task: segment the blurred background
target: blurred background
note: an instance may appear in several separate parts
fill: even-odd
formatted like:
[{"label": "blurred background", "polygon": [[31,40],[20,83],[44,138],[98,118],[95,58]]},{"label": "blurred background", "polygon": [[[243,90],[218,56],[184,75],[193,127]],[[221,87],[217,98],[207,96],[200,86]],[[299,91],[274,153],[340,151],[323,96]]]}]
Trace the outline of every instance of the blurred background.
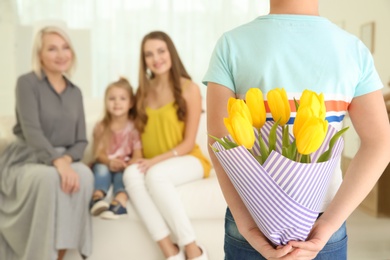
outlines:
[{"label": "blurred background", "polygon": [[[198,83],[204,96],[206,87],[200,82],[207,69],[210,56],[216,42],[223,32],[254,19],[269,12],[269,0],[261,0],[109,0],[0,0],[0,117],[14,115],[14,90],[17,77],[31,70],[31,54],[32,38],[35,30],[46,24],[55,24],[67,27],[78,57],[78,64],[73,81],[82,89],[87,117],[101,111],[102,97],[107,84],[125,75],[136,88],[141,38],[147,33],[153,30],[161,30],[167,32],[172,38],[187,69],[194,81]],[[372,51],[376,67],[384,85],[383,94],[389,93],[390,71],[390,0],[320,0],[320,14],[347,31],[359,37]],[[350,259],[390,259],[390,170],[388,169],[367,198],[349,220],[350,240]],[[359,140],[347,116],[344,124],[352,127],[346,134],[343,164],[346,168],[359,146]]]}]

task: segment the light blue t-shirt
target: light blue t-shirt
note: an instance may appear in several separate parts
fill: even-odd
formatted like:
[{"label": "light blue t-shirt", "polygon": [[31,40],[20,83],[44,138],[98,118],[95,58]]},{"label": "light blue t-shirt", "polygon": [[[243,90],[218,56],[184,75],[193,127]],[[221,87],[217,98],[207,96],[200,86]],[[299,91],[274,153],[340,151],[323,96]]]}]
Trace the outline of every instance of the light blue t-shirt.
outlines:
[{"label": "light blue t-shirt", "polygon": [[[323,17],[302,15],[265,15],[223,34],[217,43],[212,55],[209,66],[203,81],[206,86],[208,82],[220,84],[232,90],[239,98],[243,98],[248,89],[253,87],[262,89],[265,100],[267,91],[276,88],[285,88],[291,104],[294,99],[299,99],[303,90],[308,89],[324,95],[327,112],[326,120],[337,129],[341,129],[343,119],[353,98],[362,95],[381,89],[383,85],[375,68],[372,56],[366,46],[356,37],[346,32]],[[341,183],[341,170],[339,166],[333,177],[322,209],[324,209],[333,197]],[[292,124],[295,118],[295,107],[293,107],[289,124]],[[268,110],[267,119],[272,118]]]}]

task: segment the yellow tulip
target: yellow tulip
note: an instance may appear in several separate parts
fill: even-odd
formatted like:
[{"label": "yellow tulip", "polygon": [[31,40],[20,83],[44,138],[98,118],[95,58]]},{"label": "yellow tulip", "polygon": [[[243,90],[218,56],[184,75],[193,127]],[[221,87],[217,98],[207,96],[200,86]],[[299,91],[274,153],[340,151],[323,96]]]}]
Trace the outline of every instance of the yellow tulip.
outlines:
[{"label": "yellow tulip", "polygon": [[318,117],[324,120],[326,115],[326,110],[323,93],[319,94],[315,92],[308,90],[304,90],[301,96],[300,101],[300,107],[303,106],[307,106],[311,107],[316,117]]},{"label": "yellow tulip", "polygon": [[253,125],[256,129],[260,129],[264,124],[266,120],[266,113],[265,108],[262,91],[260,89],[256,88],[251,88],[247,91],[246,96],[246,103],[249,109],[252,118],[253,124]]},{"label": "yellow tulip", "polygon": [[302,106],[300,105],[295,118],[293,126],[293,133],[295,137],[297,136],[299,132],[302,127],[310,118],[315,117],[312,108],[309,106]]},{"label": "yellow tulip", "polygon": [[311,154],[319,148],[323,142],[325,138],[327,132],[328,126],[328,122],[319,118],[313,117],[307,120],[301,128],[296,137],[296,146],[299,153],[305,155]]},{"label": "yellow tulip", "polygon": [[224,123],[229,133],[233,138],[235,142],[239,145],[242,145],[248,149],[252,149],[253,146],[255,141],[255,135],[253,129],[253,127],[251,123],[246,117],[239,113],[234,113],[230,115],[229,114],[229,118],[224,118]]},{"label": "yellow tulip", "polygon": [[236,98],[230,97],[228,100],[227,106],[227,110],[230,115],[231,111],[233,105],[237,100]]},{"label": "yellow tulip", "polygon": [[268,92],[267,95],[268,104],[271,111],[272,116],[275,122],[279,120],[280,120],[278,125],[283,126],[287,123],[290,118],[291,111],[289,103],[286,92],[282,87],[282,89],[278,88],[275,88]]},{"label": "yellow tulip", "polygon": [[233,114],[237,113],[241,114],[241,116],[245,117],[252,125],[252,117],[248,107],[244,100],[240,99],[230,98],[228,101],[228,113],[230,118]]}]

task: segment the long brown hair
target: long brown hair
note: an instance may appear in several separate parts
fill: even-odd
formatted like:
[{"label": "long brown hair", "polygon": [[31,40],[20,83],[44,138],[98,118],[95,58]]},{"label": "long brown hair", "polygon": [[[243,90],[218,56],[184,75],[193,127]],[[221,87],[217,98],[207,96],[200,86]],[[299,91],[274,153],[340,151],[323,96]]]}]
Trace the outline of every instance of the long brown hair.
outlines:
[{"label": "long brown hair", "polygon": [[144,47],[147,40],[157,39],[165,42],[169,51],[172,65],[169,74],[172,85],[172,89],[177,109],[178,120],[185,121],[187,114],[187,109],[185,100],[182,95],[181,76],[190,80],[192,79],[187,72],[180,58],[173,42],[167,34],[161,31],[154,31],[144,36],[141,44],[139,72],[139,86],[136,95],[136,106],[137,116],[135,121],[138,129],[141,133],[143,131],[148,119],[145,109],[145,102],[150,86],[150,79],[152,79],[156,76],[148,71],[145,60]]},{"label": "long brown hair", "polygon": [[136,112],[135,101],[135,96],[133,92],[133,88],[127,79],[122,77],[117,81],[113,82],[108,85],[105,91],[104,100],[104,114],[103,118],[98,125],[94,133],[93,152],[95,160],[101,152],[107,149],[110,140],[112,136],[112,131],[110,125],[112,121],[112,117],[108,110],[107,106],[108,92],[113,88],[120,88],[126,90],[129,96],[129,101],[131,102],[132,106],[128,114],[128,119],[134,120]]}]

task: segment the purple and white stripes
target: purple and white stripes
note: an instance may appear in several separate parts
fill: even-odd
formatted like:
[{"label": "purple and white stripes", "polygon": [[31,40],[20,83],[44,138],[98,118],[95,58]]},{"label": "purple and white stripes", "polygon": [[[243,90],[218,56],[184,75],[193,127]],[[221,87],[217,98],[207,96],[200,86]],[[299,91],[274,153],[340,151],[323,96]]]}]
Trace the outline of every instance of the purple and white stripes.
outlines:
[{"label": "purple and white stripes", "polygon": [[[216,142],[212,145],[220,152],[214,152],[258,226],[265,236],[276,245],[282,245],[291,240],[305,240],[317,218],[323,197],[327,190],[330,177],[333,172],[342,150],[343,142],[340,138],[333,149],[331,158],[328,162],[306,164],[294,162],[284,157],[277,152],[272,152],[266,162],[262,165],[242,146],[227,150]],[[337,131],[329,126],[327,137],[318,153],[321,153],[326,150],[331,136]],[[265,138],[269,135],[265,132],[261,134]]]}]

